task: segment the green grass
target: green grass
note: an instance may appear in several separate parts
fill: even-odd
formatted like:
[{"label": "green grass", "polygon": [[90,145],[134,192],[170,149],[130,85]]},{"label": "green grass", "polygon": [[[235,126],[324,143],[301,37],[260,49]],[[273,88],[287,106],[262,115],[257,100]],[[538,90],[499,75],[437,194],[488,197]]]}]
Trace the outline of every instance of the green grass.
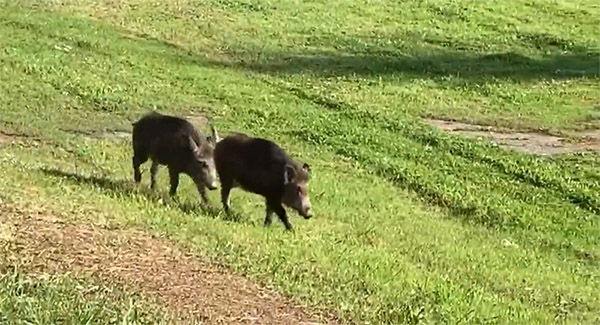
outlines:
[{"label": "green grass", "polygon": [[[5,133],[15,132],[38,138],[39,144],[0,146],[0,198],[19,204],[42,203],[86,222],[103,220],[163,234],[310,306],[332,309],[348,320],[376,323],[550,323],[591,323],[600,321],[599,225],[600,156],[592,154],[542,158],[507,152],[488,144],[449,136],[424,125],[421,116],[435,116],[517,128],[557,131],[598,127],[600,99],[599,6],[593,1],[482,2],[478,1],[184,1],[168,4],[145,1],[124,1],[119,5],[102,2],[72,1],[61,4],[7,1],[0,6],[0,126]],[[231,204],[241,217],[227,220],[216,207],[207,211],[195,207],[199,199],[188,179],[183,179],[177,202],[166,198],[166,171],[159,174],[161,192],[156,195],[132,185],[130,142],[85,138],[75,131],[124,130],[149,107],[177,114],[195,112],[213,116],[220,130],[237,130],[273,139],[315,170],[310,189],[316,216],[308,222],[295,217],[296,233],[285,233],[278,222],[270,229],[262,228],[263,202],[258,197],[234,190]],[[218,193],[210,193],[217,208]]]},{"label": "green grass", "polygon": [[144,300],[143,297],[126,292],[117,286],[104,283],[92,279],[74,278],[68,275],[28,277],[16,272],[0,276],[0,322],[7,324],[85,324],[95,323],[112,324],[153,324],[162,323],[169,319],[166,311],[157,305]]}]

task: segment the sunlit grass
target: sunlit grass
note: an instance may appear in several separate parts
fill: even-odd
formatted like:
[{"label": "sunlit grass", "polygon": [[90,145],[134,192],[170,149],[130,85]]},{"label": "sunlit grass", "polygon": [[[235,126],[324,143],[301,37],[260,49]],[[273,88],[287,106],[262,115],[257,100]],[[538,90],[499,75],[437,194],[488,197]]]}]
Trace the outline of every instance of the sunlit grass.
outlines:
[{"label": "sunlit grass", "polygon": [[[283,293],[312,308],[332,309],[348,320],[377,323],[459,323],[546,323],[550,322],[587,323],[599,320],[598,244],[600,240],[599,159],[596,154],[543,158],[508,152],[484,143],[448,136],[423,124],[420,116],[437,116],[519,128],[574,129],[598,126],[599,78],[596,3],[540,1],[530,5],[515,1],[491,4],[475,1],[414,2],[334,1],[293,2],[279,1],[183,1],[165,4],[146,1],[126,1],[119,3],[72,1],[63,3],[19,4],[4,2],[0,11],[0,131],[29,135],[16,145],[0,144],[0,198],[19,204],[42,202],[83,222],[101,221],[162,234]],[[148,171],[140,188],[132,183],[130,142],[126,139],[86,137],[79,132],[127,131],[147,107],[182,115],[192,112],[213,116],[221,132],[233,130],[271,138],[314,169],[310,191],[316,215],[310,220],[292,217],[296,232],[287,234],[278,222],[268,229],[262,227],[264,204],[261,198],[237,189],[232,192],[232,207],[240,217],[232,219],[221,214],[217,192],[209,193],[214,207],[202,210],[190,180],[184,177],[177,200],[168,199],[166,170],[160,171],[158,194],[148,191]]]}]

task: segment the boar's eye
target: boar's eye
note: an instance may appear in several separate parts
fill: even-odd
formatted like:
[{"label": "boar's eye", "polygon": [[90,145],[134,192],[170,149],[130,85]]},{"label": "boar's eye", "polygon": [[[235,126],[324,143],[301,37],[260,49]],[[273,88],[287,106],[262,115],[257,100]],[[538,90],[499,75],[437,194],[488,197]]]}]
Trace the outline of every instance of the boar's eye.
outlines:
[{"label": "boar's eye", "polygon": [[206,161],[202,160],[198,160],[198,162],[202,168],[208,168],[208,163]]},{"label": "boar's eye", "polygon": [[302,194],[302,190],[301,186],[297,186],[296,189],[297,194],[300,194],[298,195]]}]

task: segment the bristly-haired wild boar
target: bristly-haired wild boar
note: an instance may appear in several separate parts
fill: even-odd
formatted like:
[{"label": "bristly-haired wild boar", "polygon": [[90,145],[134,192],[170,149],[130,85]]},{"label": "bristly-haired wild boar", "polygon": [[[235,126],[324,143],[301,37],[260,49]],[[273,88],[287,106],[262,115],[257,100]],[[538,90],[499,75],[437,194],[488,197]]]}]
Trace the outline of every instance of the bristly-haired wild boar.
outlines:
[{"label": "bristly-haired wild boar", "polygon": [[266,211],[265,226],[269,226],[272,222],[272,216],[274,212],[284,224],[287,230],[291,230],[292,226],[281,203],[295,210],[307,220],[312,216],[311,207],[308,192],[308,185],[310,173],[309,164],[301,163],[290,158],[283,149],[273,142],[264,139],[250,137],[243,134],[237,133],[226,137],[216,144],[214,154],[215,164],[221,185],[221,198],[225,212],[229,212],[229,197],[231,188],[239,186],[245,191],[261,195],[266,198]]},{"label": "bristly-haired wild boar", "polygon": [[[139,167],[150,158],[153,162],[150,169],[151,175],[151,188],[154,189],[156,185],[156,175],[158,171],[159,165],[166,165],[169,171],[170,181],[170,196],[175,195],[179,182],[179,174],[184,173],[192,178],[204,202],[208,203],[205,187],[211,190],[217,189],[217,178],[213,155],[214,147],[217,135],[213,134],[210,140],[205,136],[188,121],[178,117],[165,115],[155,112],[146,115],[133,124],[132,140],[133,144],[133,158],[134,178],[136,183],[141,182],[141,173]],[[213,133],[217,132],[213,127]]]}]

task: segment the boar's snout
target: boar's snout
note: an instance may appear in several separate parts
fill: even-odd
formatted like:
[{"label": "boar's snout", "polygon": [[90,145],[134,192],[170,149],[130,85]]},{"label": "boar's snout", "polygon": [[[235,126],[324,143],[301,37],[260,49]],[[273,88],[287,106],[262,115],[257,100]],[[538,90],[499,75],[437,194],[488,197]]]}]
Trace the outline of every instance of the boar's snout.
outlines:
[{"label": "boar's snout", "polygon": [[218,178],[214,162],[214,159],[210,159],[208,165],[208,167],[206,171],[205,180],[206,185],[209,190],[216,190],[218,186]]},{"label": "boar's snout", "polygon": [[210,190],[216,190],[218,187],[216,180],[211,183],[207,184],[207,188]]},{"label": "boar's snout", "polygon": [[204,169],[203,172],[203,181],[206,187],[210,190],[216,190],[218,186],[218,178],[216,174],[216,170],[214,164],[215,163],[211,160]]},{"label": "boar's snout", "polygon": [[218,179],[215,168],[213,159],[199,159],[193,163],[190,167],[190,174],[197,186],[203,186],[211,190],[217,189],[218,185]]},{"label": "boar's snout", "polygon": [[308,207],[306,207],[301,215],[306,219],[310,219],[312,216],[312,210],[310,206]]}]

